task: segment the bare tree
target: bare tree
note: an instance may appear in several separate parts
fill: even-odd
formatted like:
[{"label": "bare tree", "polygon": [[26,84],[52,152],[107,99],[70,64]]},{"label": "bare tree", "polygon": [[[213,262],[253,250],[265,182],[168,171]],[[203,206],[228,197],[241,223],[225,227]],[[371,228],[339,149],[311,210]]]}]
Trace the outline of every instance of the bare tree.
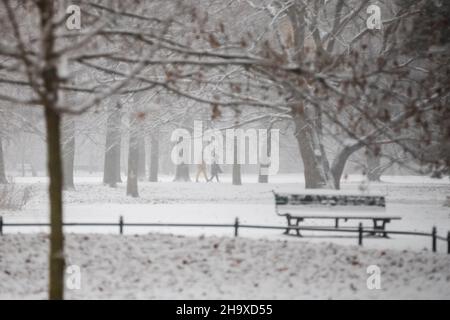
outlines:
[{"label": "bare tree", "polygon": [[[25,87],[22,97],[13,96],[6,90],[0,91],[0,99],[12,104],[42,107],[44,111],[47,132],[48,162],[51,231],[50,246],[49,299],[63,299],[64,258],[62,189],[63,185],[62,114],[79,115],[99,105],[102,100],[114,94],[127,94],[126,84],[138,81],[137,75],[149,65],[145,60],[151,57],[159,47],[142,38],[142,25],[130,23],[126,30],[114,19],[119,17],[130,20],[135,20],[153,27],[152,37],[159,39],[166,33],[173,20],[170,15],[176,15],[176,9],[162,19],[142,16],[126,12],[134,9],[139,12],[145,6],[144,2],[133,2],[133,5],[116,4],[106,7],[95,2],[77,1],[76,3],[90,10],[84,11],[83,30],[68,32],[65,28],[66,19],[64,6],[57,8],[57,1],[47,0],[13,3],[8,0],[2,0],[2,30],[6,35],[0,46],[2,72],[1,83]],[[142,57],[125,73],[108,69],[108,63],[103,68],[100,62],[106,57],[120,57],[123,61],[128,52],[121,56],[111,52],[106,52],[96,44],[114,37],[123,45],[131,39],[142,39],[133,50]],[[78,63],[82,70],[92,68],[101,72],[119,74],[122,78],[99,88],[95,81],[82,82],[67,70],[74,63]],[[77,92],[81,101],[75,105],[69,104],[61,98],[61,92]],[[85,62],[87,53],[91,62]],[[147,51],[142,53],[144,43]],[[152,83],[148,88],[156,86]],[[157,7],[158,3],[151,6]]]}]

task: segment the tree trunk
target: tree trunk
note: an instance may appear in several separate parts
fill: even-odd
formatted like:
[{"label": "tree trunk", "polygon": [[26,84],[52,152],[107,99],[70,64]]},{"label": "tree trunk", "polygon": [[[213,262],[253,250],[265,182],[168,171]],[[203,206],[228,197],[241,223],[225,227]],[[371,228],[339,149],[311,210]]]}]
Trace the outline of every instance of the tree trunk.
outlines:
[{"label": "tree trunk", "polygon": [[105,154],[104,171],[103,182],[111,187],[115,187],[117,183],[122,182],[121,177],[121,170],[120,166],[121,162],[121,122],[122,114],[118,106],[113,108],[108,114],[106,136]]},{"label": "tree trunk", "polygon": [[[191,182],[189,170],[189,165],[182,162],[182,163],[177,165],[176,168],[175,177],[173,181],[176,182]],[[180,150],[179,154],[180,158],[183,158],[184,152],[184,150]],[[183,138],[181,138],[180,137],[179,142],[181,142]]]},{"label": "tree trunk", "polygon": [[7,182],[5,168],[5,162],[4,158],[2,141],[2,137],[0,135],[0,184],[6,184]]},{"label": "tree trunk", "polygon": [[177,182],[191,182],[190,174],[189,169],[189,165],[183,163],[176,166],[176,171],[174,181]]},{"label": "tree trunk", "polygon": [[232,184],[235,185],[242,185],[241,172],[241,165],[237,163],[235,163],[233,164],[232,173]]},{"label": "tree trunk", "polygon": [[74,189],[74,166],[75,150],[76,146],[75,141],[75,123],[74,119],[68,118],[66,123],[67,124],[63,125],[62,135],[63,145],[62,143],[63,161],[63,190],[70,190]]},{"label": "tree trunk", "polygon": [[57,66],[54,49],[55,45],[54,30],[55,25],[53,19],[55,14],[54,1],[48,1],[42,0],[36,2],[40,16],[40,32],[41,38],[43,63],[41,76],[42,76],[44,92],[42,102],[45,111],[45,115],[47,131],[47,149],[49,182],[50,214],[50,223],[51,227],[50,236],[49,269],[49,299],[56,300],[64,299],[64,271],[65,265],[64,250],[63,227],[63,214],[62,193],[63,179],[61,149],[61,118],[56,109],[58,100],[59,80]]},{"label": "tree trunk", "polygon": [[[232,184],[235,185],[242,185],[241,172],[241,166],[238,162],[238,140],[236,136],[234,139],[234,161],[232,169]],[[245,142],[246,141],[242,142],[245,143]]]},{"label": "tree trunk", "polygon": [[337,156],[333,162],[332,168],[332,172],[334,180],[334,185],[335,189],[339,190],[340,188],[340,181],[347,161],[351,153],[347,148],[344,148]]},{"label": "tree trunk", "polygon": [[127,195],[135,198],[139,197],[138,186],[138,178],[139,156],[139,141],[138,130],[134,127],[138,125],[134,122],[139,121],[133,117],[130,126],[131,130],[130,131],[129,144],[128,165],[127,188]]},{"label": "tree trunk", "polygon": [[260,165],[258,179],[258,183],[266,183],[270,182],[268,180],[268,175],[262,175],[261,172],[262,169],[266,169],[270,167],[267,165]]},{"label": "tree trunk", "polygon": [[[320,131],[321,125],[320,114],[313,108],[309,110],[305,104],[300,104],[292,108],[292,115],[296,128],[296,136],[304,166],[305,186],[308,189],[325,188],[334,188],[333,180],[324,148],[321,142],[321,135]],[[305,40],[307,35],[305,31],[306,20],[304,7],[299,5],[292,5],[287,12],[287,16],[291,23],[293,35],[293,43],[295,51],[294,59],[300,64],[308,53],[305,49]]]},{"label": "tree trunk", "polygon": [[3,151],[2,139],[0,136],[0,184],[6,184],[7,182],[5,168],[5,163]]},{"label": "tree trunk", "polygon": [[[270,165],[265,164],[261,164],[259,167],[258,182],[261,183],[267,183],[269,182],[268,175],[262,175],[261,172],[264,168],[264,171],[267,171],[269,169]],[[267,136],[267,155],[270,159],[271,155],[271,136],[270,127]]]},{"label": "tree trunk", "polygon": [[319,135],[315,130],[317,129],[313,123],[306,120],[307,116],[302,105],[301,107],[294,109],[292,115],[296,128],[296,136],[304,166],[305,188],[309,189],[326,188],[334,188],[329,170],[329,165],[323,147],[320,142]]},{"label": "tree trunk", "polygon": [[382,169],[381,166],[381,161],[380,152],[377,151],[376,148],[372,147],[367,147],[366,150],[367,172],[367,176],[369,181],[374,182],[380,182],[381,180]]},{"label": "tree trunk", "polygon": [[37,177],[38,173],[37,172],[34,164],[30,161],[30,166],[32,177]]},{"label": "tree trunk", "polygon": [[52,109],[46,106],[45,110],[47,131],[48,161],[48,171],[50,179],[49,193],[50,199],[50,221],[51,225],[50,246],[50,272],[49,277],[50,281],[49,288],[49,298],[53,300],[56,299],[63,299],[64,295],[64,270],[65,266],[64,255],[63,224],[63,214],[62,197],[63,177],[61,153],[60,124],[61,117]]},{"label": "tree trunk", "polygon": [[145,138],[141,135],[138,139],[138,177],[140,180],[144,180],[146,176],[146,159],[145,142]]},{"label": "tree trunk", "polygon": [[334,160],[332,164],[331,172],[333,176],[333,180],[335,189],[340,189],[340,181],[347,161],[352,154],[358,150],[363,146],[360,142],[351,146],[347,146],[342,149],[338,154]]},{"label": "tree trunk", "polygon": [[22,177],[26,177],[25,160],[25,145],[24,141],[20,142],[24,145],[21,146],[21,172]]},{"label": "tree trunk", "polygon": [[159,160],[159,131],[154,131],[156,132],[153,132],[150,139],[151,139],[150,148],[150,154],[149,161],[150,159],[149,168],[150,173],[149,177],[149,181],[152,182],[158,182]]}]

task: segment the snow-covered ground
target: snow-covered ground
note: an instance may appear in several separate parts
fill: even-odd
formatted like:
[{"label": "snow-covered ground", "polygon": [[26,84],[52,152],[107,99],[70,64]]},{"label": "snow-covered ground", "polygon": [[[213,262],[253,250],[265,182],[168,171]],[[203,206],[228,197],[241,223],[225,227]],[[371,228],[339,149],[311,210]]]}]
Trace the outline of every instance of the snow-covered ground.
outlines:
[{"label": "snow-covered ground", "polygon": [[[445,241],[438,241],[438,254],[430,253],[431,241],[429,237],[393,236],[389,239],[364,238],[364,247],[356,247],[357,240],[354,234],[328,234],[321,232],[303,232],[304,238],[284,236],[280,230],[254,229],[241,229],[236,240],[232,228],[208,228],[126,227],[124,236],[118,235],[118,227],[67,227],[67,264],[80,266],[82,273],[82,290],[67,290],[67,298],[93,298],[228,299],[260,299],[375,298],[394,299],[401,298],[450,299],[450,255],[446,255],[447,245]],[[65,222],[117,222],[121,215],[128,222],[185,223],[233,223],[237,216],[243,224],[251,224],[285,226],[285,219],[276,215],[272,190],[279,192],[304,192],[302,175],[283,175],[272,177],[270,184],[257,184],[257,176],[244,176],[243,186],[232,186],[227,176],[222,183],[172,183],[170,177],[163,177],[160,183],[140,182],[140,198],[135,199],[125,196],[125,183],[113,189],[103,185],[100,176],[76,177],[76,190],[65,192]],[[440,235],[445,237],[450,227],[450,208],[443,205],[450,192],[449,180],[437,180],[421,177],[384,177],[383,182],[370,185],[368,192],[387,195],[386,215],[401,216],[402,220],[390,223],[387,229],[431,232],[431,227],[436,226]],[[48,237],[43,234],[47,229],[38,227],[26,228],[5,227],[0,243],[0,298],[46,298]],[[32,186],[33,197],[23,210],[14,212],[0,211],[5,222],[48,222],[47,183],[46,178],[16,178],[15,183],[20,186]],[[366,285],[368,265],[377,265],[381,269],[382,290],[369,290]],[[361,177],[352,176],[342,185],[342,193],[358,193]],[[358,223],[354,221],[346,224],[354,227]],[[317,220],[308,224],[317,225]]]},{"label": "snow-covered ground", "polygon": [[[67,264],[80,266],[81,289],[66,290],[66,298],[73,299],[301,299],[450,299],[450,255],[387,250],[377,250],[331,244],[298,243],[290,241],[218,237],[188,237],[163,234],[131,235],[124,236],[112,235],[73,234],[66,237]],[[48,241],[47,236],[40,234],[9,234],[2,237],[0,244],[0,299],[45,299],[47,287],[47,259]],[[371,265],[376,265],[380,269],[381,290],[369,289],[367,285],[368,274],[366,269]]]},{"label": "snow-covered ground", "polygon": [[[272,190],[280,192],[298,192],[305,191],[302,174],[270,176],[270,184],[257,184],[257,176],[243,176],[243,186],[231,186],[228,176],[224,176],[224,183],[177,183],[171,182],[172,177],[163,177],[159,183],[140,182],[140,198],[136,199],[125,196],[125,183],[121,184],[115,190],[103,185],[100,177],[95,175],[76,178],[76,190],[65,192],[65,221],[70,222],[117,222],[120,215],[128,222],[187,223],[222,223],[231,224],[237,216],[243,224],[255,224],[285,226],[285,219],[276,215]],[[446,196],[450,195],[449,179],[438,180],[425,177],[407,176],[384,176],[383,182],[370,184],[369,193],[385,194],[387,198],[386,215],[399,216],[403,219],[388,224],[388,229],[431,232],[432,227],[436,226],[440,235],[445,237],[450,228],[450,208],[443,206]],[[48,222],[48,211],[46,189],[46,178],[17,178],[16,183],[20,185],[31,185],[33,189],[33,197],[28,205],[20,212],[0,212],[6,222]],[[315,242],[331,242],[353,246],[357,241],[353,235],[331,234],[312,232],[304,232],[306,238],[286,237],[277,230],[240,230],[240,236],[246,237]],[[392,239],[365,239],[364,246],[369,248],[388,249],[429,250],[432,242],[429,238],[413,236],[392,236]],[[197,236],[203,234],[207,235],[228,236],[234,232],[230,229],[176,228],[125,228],[125,234],[158,232]],[[118,233],[118,227],[68,227],[67,232],[98,233]],[[343,184],[341,192],[359,193],[360,176],[351,176]],[[5,233],[46,231],[46,228],[18,228],[5,228]],[[438,241],[438,249],[441,253],[446,251],[446,242]],[[311,221],[309,225],[318,225],[325,222]],[[346,225],[355,226],[358,221],[350,221]],[[371,226],[371,222],[367,221],[365,225]]]}]

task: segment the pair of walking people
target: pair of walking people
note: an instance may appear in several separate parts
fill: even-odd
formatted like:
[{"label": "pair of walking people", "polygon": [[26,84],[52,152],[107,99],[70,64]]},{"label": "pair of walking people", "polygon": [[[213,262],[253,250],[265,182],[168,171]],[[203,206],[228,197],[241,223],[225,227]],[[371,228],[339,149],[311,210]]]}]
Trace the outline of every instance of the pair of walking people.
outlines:
[{"label": "pair of walking people", "polygon": [[211,177],[209,178],[208,179],[206,163],[203,160],[202,163],[197,166],[197,169],[196,182],[199,182],[200,175],[204,174],[203,175],[204,177],[206,182],[209,182],[216,178],[217,182],[221,182],[219,180],[219,174],[223,172],[219,164],[214,160],[212,164],[211,165]]}]

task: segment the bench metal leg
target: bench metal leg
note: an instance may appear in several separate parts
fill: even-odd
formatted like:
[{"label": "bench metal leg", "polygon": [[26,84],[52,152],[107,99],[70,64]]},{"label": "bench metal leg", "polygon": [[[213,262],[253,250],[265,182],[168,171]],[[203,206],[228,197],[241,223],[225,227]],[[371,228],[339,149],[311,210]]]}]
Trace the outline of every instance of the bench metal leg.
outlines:
[{"label": "bench metal leg", "polygon": [[386,226],[386,224],[390,221],[386,220],[383,220],[382,227],[383,232],[384,230],[383,235],[384,238],[389,238],[387,233],[385,232]]},{"label": "bench metal leg", "polygon": [[[370,233],[371,235],[375,236],[378,234],[380,234],[380,236],[385,238],[389,238],[385,230],[387,222],[389,222],[389,220],[381,219],[383,220],[378,219],[374,219],[373,222],[373,227],[374,231]],[[381,224],[379,223],[377,222],[381,222]]]},{"label": "bench metal leg", "polygon": [[287,222],[287,227],[284,233],[286,235],[288,235],[290,231],[290,228],[289,228],[291,225],[291,218],[290,216],[286,216]]},{"label": "bench metal leg", "polygon": [[[302,237],[302,236],[299,229],[296,229],[296,233],[298,237]],[[301,219],[297,219],[296,223],[296,227],[299,227],[299,223],[301,222]]]},{"label": "bench metal leg", "polygon": [[[300,222],[304,220],[303,219],[297,218],[293,218],[290,216],[286,216],[287,222],[287,227],[284,233],[282,234],[289,235],[290,233],[291,227],[298,227]],[[299,229],[295,229],[296,233],[297,236],[302,237],[302,236]],[[294,221],[293,223],[291,222]]]}]

